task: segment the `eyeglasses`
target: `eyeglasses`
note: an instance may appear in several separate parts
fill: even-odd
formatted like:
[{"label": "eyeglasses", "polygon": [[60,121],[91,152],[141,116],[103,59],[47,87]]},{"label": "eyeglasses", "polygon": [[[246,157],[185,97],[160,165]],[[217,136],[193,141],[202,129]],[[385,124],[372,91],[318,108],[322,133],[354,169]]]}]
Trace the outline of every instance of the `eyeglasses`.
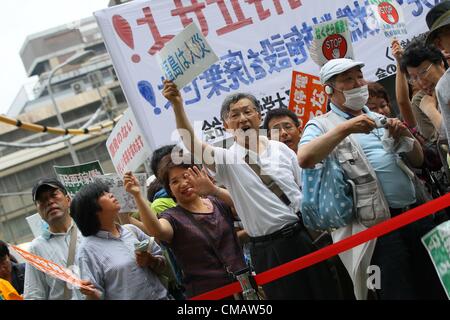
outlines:
[{"label": "eyeglasses", "polygon": [[431,63],[426,69],[419,72],[418,72],[416,77],[410,77],[408,80],[409,83],[412,84],[416,83],[418,79],[422,79],[423,80],[425,76],[426,76],[430,69],[433,65],[433,63]]},{"label": "eyeglasses", "polygon": [[252,108],[248,108],[241,111],[236,110],[232,111],[228,114],[228,118],[233,121],[238,121],[241,115],[242,113],[246,119],[247,117],[247,119],[253,116],[257,113],[256,109]]},{"label": "eyeglasses", "polygon": [[284,123],[282,123],[274,126],[270,129],[273,130],[279,130],[281,133],[281,130],[283,130],[287,132],[291,132],[297,130],[297,128],[292,124],[288,122]]}]

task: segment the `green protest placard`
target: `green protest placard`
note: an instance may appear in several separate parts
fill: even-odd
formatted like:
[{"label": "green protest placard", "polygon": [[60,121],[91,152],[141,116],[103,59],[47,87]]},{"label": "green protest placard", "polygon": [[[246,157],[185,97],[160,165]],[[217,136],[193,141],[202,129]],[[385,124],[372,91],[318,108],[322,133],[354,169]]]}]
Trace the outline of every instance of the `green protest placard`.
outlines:
[{"label": "green protest placard", "polygon": [[93,177],[100,175],[103,175],[103,170],[98,160],[91,162],[73,166],[54,166],[55,173],[60,181],[66,188],[70,196],[72,197],[80,190],[83,185],[88,184],[94,181]]},{"label": "green protest placard", "polygon": [[426,248],[430,256],[439,276],[441,282],[446,292],[448,298],[450,299],[450,220],[441,224],[424,236],[422,237],[422,241]]}]

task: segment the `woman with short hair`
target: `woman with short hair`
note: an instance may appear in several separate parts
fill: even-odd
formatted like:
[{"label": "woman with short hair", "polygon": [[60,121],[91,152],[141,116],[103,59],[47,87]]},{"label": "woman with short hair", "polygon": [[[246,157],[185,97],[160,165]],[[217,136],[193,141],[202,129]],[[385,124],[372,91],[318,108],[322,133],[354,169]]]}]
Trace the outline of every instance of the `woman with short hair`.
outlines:
[{"label": "woman with short hair", "polygon": [[243,254],[234,229],[231,207],[219,198],[232,202],[226,190],[217,187],[210,183],[208,194],[215,194],[205,198],[201,198],[199,189],[194,179],[208,179],[205,173],[200,171],[192,162],[176,164],[171,160],[171,155],[167,155],[160,161],[158,175],[170,196],[176,200],[177,206],[164,211],[158,220],[145,203],[145,199],[137,196],[139,185],[135,177],[130,172],[124,175],[124,184],[127,191],[134,195],[140,212],[142,221],[151,235],[160,240],[173,251],[184,274],[183,283],[186,289],[186,297],[192,297],[234,282],[233,273],[246,268]]},{"label": "woman with short hair", "polygon": [[[75,196],[71,203],[70,212],[79,229],[85,238],[78,249],[76,260],[81,272],[81,278],[90,281],[88,285],[89,289],[81,289],[81,292],[91,299],[120,300],[164,300],[170,298],[165,288],[158,278],[157,273],[162,271],[165,265],[165,260],[157,243],[136,227],[132,225],[121,226],[116,223],[121,205],[109,190],[108,186],[101,182],[95,182],[83,187]],[[141,251],[134,250],[137,245],[145,245],[148,241],[148,246]]]}]

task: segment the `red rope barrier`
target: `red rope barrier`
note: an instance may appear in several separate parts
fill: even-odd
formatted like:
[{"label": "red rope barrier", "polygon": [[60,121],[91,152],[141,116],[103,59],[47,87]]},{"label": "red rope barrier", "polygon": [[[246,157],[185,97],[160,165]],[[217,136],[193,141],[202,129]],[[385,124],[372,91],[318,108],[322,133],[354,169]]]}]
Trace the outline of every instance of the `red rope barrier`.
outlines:
[{"label": "red rope barrier", "polygon": [[[256,275],[255,279],[258,285],[263,285],[300,270],[330,258],[338,254],[353,248],[366,242],[379,237],[423,218],[450,206],[450,193],[431,201],[381,223],[357,234],[307,255]],[[192,298],[190,300],[216,300],[221,299],[242,291],[238,281],[228,285],[205,293]]]}]

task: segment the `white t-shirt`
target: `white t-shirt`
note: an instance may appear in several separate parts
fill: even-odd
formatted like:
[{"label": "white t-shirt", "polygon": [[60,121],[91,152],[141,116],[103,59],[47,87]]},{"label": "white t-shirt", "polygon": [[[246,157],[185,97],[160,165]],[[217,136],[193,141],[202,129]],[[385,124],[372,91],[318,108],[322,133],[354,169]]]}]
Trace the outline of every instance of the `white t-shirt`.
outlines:
[{"label": "white t-shirt", "polygon": [[242,222],[245,229],[251,237],[255,237],[270,234],[289,224],[295,223],[299,219],[296,213],[300,210],[302,195],[300,188],[301,184],[301,173],[296,154],[284,144],[277,141],[273,141],[261,136],[260,141],[265,145],[265,149],[259,157],[254,152],[249,151],[250,158],[256,160],[263,172],[268,173],[289,199],[292,203],[288,207],[271,191],[266,187],[260,178],[245,162],[246,149],[235,143],[228,150],[223,148],[214,148],[214,156],[216,173],[214,174],[217,182],[224,185],[230,193],[235,205],[236,210]]}]

